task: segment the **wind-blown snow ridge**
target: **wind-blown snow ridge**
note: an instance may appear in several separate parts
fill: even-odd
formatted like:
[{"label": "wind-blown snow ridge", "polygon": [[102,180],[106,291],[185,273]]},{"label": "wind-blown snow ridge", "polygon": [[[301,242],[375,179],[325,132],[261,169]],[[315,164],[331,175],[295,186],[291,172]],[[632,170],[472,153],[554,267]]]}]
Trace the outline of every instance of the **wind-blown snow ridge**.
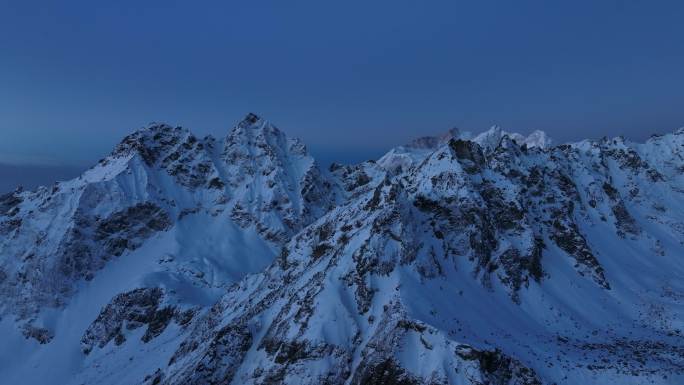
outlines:
[{"label": "wind-blown snow ridge", "polygon": [[31,192],[19,191],[0,197],[0,288],[2,292],[0,332],[6,342],[0,350],[0,374],[11,383],[188,384],[562,384],[645,383],[676,384],[684,381],[684,344],[682,340],[684,246],[684,129],[637,143],[618,138],[554,146],[542,131],[525,137],[495,128],[473,137],[454,129],[439,137],[426,137],[391,150],[378,161],[320,171],[300,141],[289,138],[267,121],[250,113],[222,139],[197,138],[185,129],[155,123],[126,137],[109,156],[78,179]]},{"label": "wind-blown snow ridge", "polygon": [[[503,130],[499,126],[495,126],[471,139],[487,150],[494,150],[505,136],[515,141],[519,145],[525,145],[529,148],[535,147],[545,149],[551,146],[552,140],[542,131],[536,130],[526,137],[517,133],[510,133]],[[470,138],[462,138],[466,140]]]},{"label": "wind-blown snow ridge", "polygon": [[418,138],[406,145],[396,147],[392,149],[377,161],[381,166],[392,173],[414,166],[439,147],[439,146],[444,145],[453,139],[470,140],[479,144],[485,152],[489,152],[497,148],[503,139],[506,138],[513,140],[519,145],[524,145],[528,148],[535,148],[545,149],[551,147],[552,139],[547,136],[545,132],[536,130],[526,137],[517,133],[510,133],[503,130],[497,126],[493,126],[492,128],[473,137],[471,133],[467,131],[463,132],[456,128],[451,129],[445,133],[437,136],[426,136]]}]

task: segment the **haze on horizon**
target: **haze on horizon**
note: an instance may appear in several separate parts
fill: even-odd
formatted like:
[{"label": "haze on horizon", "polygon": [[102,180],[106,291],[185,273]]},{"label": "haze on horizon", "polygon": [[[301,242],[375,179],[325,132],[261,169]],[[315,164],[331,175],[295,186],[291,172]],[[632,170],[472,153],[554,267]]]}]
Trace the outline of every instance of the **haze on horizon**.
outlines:
[{"label": "haze on horizon", "polygon": [[542,1],[420,2],[394,1],[327,3],[311,1],[258,1],[240,4],[211,1],[198,5],[168,1],[96,3],[81,0],[65,3],[35,0],[0,4],[0,164],[13,164],[11,172],[0,166],[0,193],[23,178],[48,183],[54,172],[41,173],[28,165],[55,166],[70,175],[102,158],[125,135],[153,120],[184,126],[199,134],[223,135],[248,112],[254,112],[272,121],[289,135],[300,137],[323,164],[331,161],[354,162],[378,156],[391,147],[417,137],[457,127],[477,133],[496,123],[509,131],[528,133],[536,129],[545,130],[556,142],[621,135],[637,140],[684,126],[684,33],[680,32],[684,11],[682,2],[580,1],[550,4]]}]

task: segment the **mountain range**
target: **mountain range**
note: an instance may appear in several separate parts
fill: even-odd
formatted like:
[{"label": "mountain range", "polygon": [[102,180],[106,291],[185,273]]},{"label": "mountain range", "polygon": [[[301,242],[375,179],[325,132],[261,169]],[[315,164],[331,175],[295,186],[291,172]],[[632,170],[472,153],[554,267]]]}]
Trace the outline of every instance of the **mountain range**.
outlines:
[{"label": "mountain range", "polygon": [[250,113],[223,138],[197,137],[184,128],[155,123],[124,138],[109,155],[75,179],[30,191],[19,190],[0,196],[0,382],[10,384],[340,384],[492,384],[684,384],[684,128],[637,144],[620,137],[555,145],[541,130],[525,136],[494,128],[477,135],[455,130],[393,148],[378,160],[321,169],[300,140],[290,138],[265,119]]}]

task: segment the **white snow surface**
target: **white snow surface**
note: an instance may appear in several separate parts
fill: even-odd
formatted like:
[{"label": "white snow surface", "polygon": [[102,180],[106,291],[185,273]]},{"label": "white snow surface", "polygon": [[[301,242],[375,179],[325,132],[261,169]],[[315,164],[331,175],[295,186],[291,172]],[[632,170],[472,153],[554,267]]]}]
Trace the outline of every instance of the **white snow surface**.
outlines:
[{"label": "white snow surface", "polygon": [[544,131],[536,130],[526,137],[518,133],[511,133],[503,130],[498,126],[492,126],[490,129],[475,136],[472,140],[476,142],[486,149],[491,150],[495,149],[499,144],[504,136],[508,136],[512,140],[516,141],[518,145],[526,145],[528,148],[535,147],[544,149],[549,147],[552,143],[552,141]]},{"label": "white snow surface", "polygon": [[[350,384],[402,382],[408,384],[684,384],[684,128],[638,144],[619,138],[554,146],[541,130],[526,137],[494,128],[475,136],[455,130],[392,149],[378,161],[320,171],[300,141],[288,138],[268,121],[250,114],[223,139],[197,139],[187,130],[156,124],[129,135],[107,158],[75,180],[0,197],[0,383],[15,384]],[[155,287],[164,293],[154,312],[146,301],[117,301],[120,295]],[[169,321],[150,339],[145,335],[165,319]],[[162,306],[175,312],[171,321],[163,317]],[[88,352],[85,335],[94,336],[96,342]],[[185,311],[194,314],[188,322],[180,320]]]}]

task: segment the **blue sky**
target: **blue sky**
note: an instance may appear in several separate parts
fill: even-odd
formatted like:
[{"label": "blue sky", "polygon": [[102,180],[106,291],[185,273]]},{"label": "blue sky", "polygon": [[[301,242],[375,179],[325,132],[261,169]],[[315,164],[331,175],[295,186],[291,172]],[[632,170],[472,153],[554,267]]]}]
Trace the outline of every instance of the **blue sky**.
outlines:
[{"label": "blue sky", "polygon": [[494,124],[523,133],[542,128],[559,142],[589,137],[624,135],[636,139],[684,126],[684,1],[484,1],[247,1],[22,1],[0,1],[0,162],[69,165],[89,165],[104,155],[127,133],[154,120],[186,126],[198,134],[222,135],[247,112],[256,112],[307,143],[312,152],[325,160],[356,161],[374,156],[413,137],[443,131],[455,126],[477,132]]}]

